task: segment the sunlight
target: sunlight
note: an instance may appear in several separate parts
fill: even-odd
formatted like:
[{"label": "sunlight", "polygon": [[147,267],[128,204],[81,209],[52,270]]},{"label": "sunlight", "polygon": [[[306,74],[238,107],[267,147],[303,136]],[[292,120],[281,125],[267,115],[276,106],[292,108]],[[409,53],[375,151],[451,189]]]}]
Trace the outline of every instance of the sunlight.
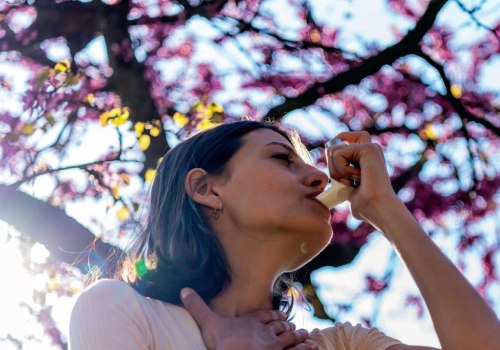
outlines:
[{"label": "sunlight", "polygon": [[[52,350],[60,348],[53,344],[52,340],[46,331],[46,325],[44,325],[44,313],[52,308],[51,315],[64,336],[67,334],[69,315],[73,302],[73,298],[67,297],[59,297],[46,293],[49,279],[46,273],[33,274],[27,267],[45,263],[50,254],[44,246],[37,243],[27,250],[27,244],[23,242],[20,235],[6,224],[0,221],[0,273],[5,284],[0,293],[0,348],[5,349],[19,349],[18,344],[22,344],[22,349]],[[28,259],[23,258],[23,253]]]}]

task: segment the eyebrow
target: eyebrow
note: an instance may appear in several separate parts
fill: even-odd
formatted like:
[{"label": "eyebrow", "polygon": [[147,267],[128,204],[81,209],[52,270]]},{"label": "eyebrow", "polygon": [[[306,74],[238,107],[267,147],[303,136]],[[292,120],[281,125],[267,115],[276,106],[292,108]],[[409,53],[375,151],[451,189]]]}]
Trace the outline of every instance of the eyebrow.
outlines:
[{"label": "eyebrow", "polygon": [[279,142],[273,141],[275,142],[270,142],[265,145],[266,146],[277,145],[281,146],[285,148],[296,156],[298,157],[298,155],[295,149],[292,147],[286,144]]}]

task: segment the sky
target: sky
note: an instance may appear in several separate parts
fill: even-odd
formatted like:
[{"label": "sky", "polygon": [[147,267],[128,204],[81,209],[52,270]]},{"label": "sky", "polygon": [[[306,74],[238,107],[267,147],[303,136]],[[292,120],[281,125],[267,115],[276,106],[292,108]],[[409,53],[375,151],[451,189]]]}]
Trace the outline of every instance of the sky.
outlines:
[{"label": "sky", "polygon": [[[342,320],[357,323],[366,314],[371,315],[374,309],[378,310],[377,326],[389,335],[409,344],[440,347],[427,311],[421,319],[416,318],[417,308],[404,306],[406,294],[417,294],[418,290],[408,271],[385,238],[379,233],[373,233],[353,263],[339,268],[325,268],[314,273],[313,278],[321,287],[318,292],[321,298],[350,301],[363,286],[366,273],[381,275],[391,266],[394,270],[394,283],[389,292],[384,294],[379,303],[369,296],[356,298],[356,311],[345,315]],[[3,350],[10,343],[1,341],[9,333],[13,335],[36,334],[41,341],[25,341],[23,349],[52,349],[49,339],[27,311],[25,304],[33,306],[33,290],[40,290],[46,286],[48,277],[33,278],[23,267],[24,261],[20,252],[21,242],[17,233],[0,222],[0,275],[10,284],[0,291],[0,345]],[[388,22],[401,28],[409,28],[410,23],[392,18],[383,6],[384,1],[333,1],[313,0],[312,2],[328,7],[335,6],[338,17],[321,20],[341,23],[346,20],[342,13],[349,12],[353,14],[347,30],[342,33],[341,45],[353,52],[362,50],[353,38],[362,37],[366,40],[375,40],[385,45],[390,45],[392,36]],[[50,296],[48,302],[54,304],[53,315],[63,334],[67,334],[69,317],[74,298]],[[82,158],[95,159],[107,145],[99,144],[96,140],[106,139],[107,130],[99,127],[95,132],[102,133],[103,137],[84,140],[80,148],[86,150],[84,154],[75,150],[75,163],[82,163]],[[482,83],[485,87],[499,91],[497,78],[500,74],[500,58],[496,57],[483,71]],[[85,210],[105,212],[106,203],[102,202],[96,208],[94,203],[87,202],[68,206],[69,215],[83,219],[83,224],[92,227],[92,222],[85,222]],[[328,322],[311,318],[311,311],[298,308],[294,321],[298,326],[309,329],[328,326]],[[461,28],[466,19],[452,0],[443,15],[439,17],[439,21],[456,24],[456,28]],[[285,124],[299,125],[304,132],[314,135],[317,131],[314,125],[309,125],[304,111],[297,111],[285,117]],[[492,21],[500,19],[500,7],[491,0],[485,3],[486,10],[480,17],[485,21]],[[33,265],[44,263],[48,256],[46,249],[38,244],[27,253]],[[455,243],[444,237],[437,237],[438,244],[453,261]],[[89,49],[96,60],[105,59],[101,43],[98,38]],[[288,21],[287,6],[282,6],[281,1],[273,1],[272,5],[280,8],[278,21]],[[472,268],[466,273],[469,279],[474,282],[479,272],[476,262],[470,260]],[[32,189],[38,196],[44,196],[44,179],[38,179]],[[461,29],[463,34],[457,40],[471,40],[475,34],[474,30]],[[500,300],[500,287],[497,283],[490,290],[492,299]],[[0,95],[0,103],[15,108],[20,107]],[[22,90],[23,73],[17,71],[19,88],[13,85],[14,89]],[[2,74],[17,74],[7,68],[0,63]],[[67,51],[55,48],[54,57],[63,56]],[[329,131],[332,138],[339,131],[333,124]],[[435,73],[428,71],[428,79],[435,81]],[[77,279],[73,287],[77,290],[83,288]],[[321,14],[330,12],[325,9],[315,14],[321,19]],[[495,304],[495,311],[500,315],[500,304]],[[110,216],[102,214],[102,221],[108,221]],[[497,253],[496,266],[500,266],[500,258]],[[80,176],[69,171],[67,176]],[[473,0],[464,3],[475,4]]]}]

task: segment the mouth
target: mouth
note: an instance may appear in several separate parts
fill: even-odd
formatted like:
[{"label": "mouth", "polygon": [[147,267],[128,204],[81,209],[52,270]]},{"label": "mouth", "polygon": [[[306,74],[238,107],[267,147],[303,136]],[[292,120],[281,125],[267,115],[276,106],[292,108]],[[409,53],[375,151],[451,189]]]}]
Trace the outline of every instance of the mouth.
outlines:
[{"label": "mouth", "polygon": [[311,193],[306,196],[306,198],[310,199],[314,201],[320,205],[330,214],[330,210],[327,206],[317,199],[316,200],[316,196],[323,192],[322,191],[318,191],[318,192]]}]

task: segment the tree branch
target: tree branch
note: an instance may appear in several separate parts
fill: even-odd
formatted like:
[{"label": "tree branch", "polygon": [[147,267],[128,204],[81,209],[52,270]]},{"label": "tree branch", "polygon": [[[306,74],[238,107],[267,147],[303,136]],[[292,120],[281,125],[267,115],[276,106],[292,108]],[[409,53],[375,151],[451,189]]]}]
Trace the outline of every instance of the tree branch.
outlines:
[{"label": "tree branch", "polygon": [[342,90],[349,85],[356,84],[365,78],[375,73],[384,65],[391,64],[398,58],[413,53],[418,48],[418,44],[422,38],[432,26],[439,12],[448,0],[435,0],[430,2],[428,8],[412,30],[398,43],[382,51],[375,56],[366,59],[358,65],[347,71],[339,74],[324,82],[319,82],[314,84],[306,90],[296,97],[289,97],[281,104],[271,108],[264,117],[265,120],[279,120],[290,111],[310,105],[326,94],[331,94]]},{"label": "tree branch", "polygon": [[0,185],[0,219],[8,223],[21,232],[28,235],[34,240],[45,245],[54,257],[69,264],[73,264],[85,273],[90,267],[97,266],[109,277],[114,271],[116,267],[112,261],[106,261],[106,258],[121,250],[96,238],[94,234],[60,209],[54,207],[43,201],[30,196],[22,192],[14,190],[11,186]]},{"label": "tree branch", "polygon": [[454,96],[451,92],[451,83],[446,74],[442,65],[437,62],[419,48],[418,48],[415,53],[436,69],[442,80],[444,84],[446,89],[446,93],[443,97],[449,101],[452,106],[461,118],[464,125],[469,121],[472,121],[482,125],[497,135],[500,135],[500,128],[494,125],[487,120],[479,117],[466,110],[459,99]]},{"label": "tree branch", "polygon": [[95,165],[102,164],[115,161],[126,162],[134,162],[141,163],[141,161],[135,160],[120,160],[118,155],[118,157],[114,159],[102,160],[81,164],[69,166],[53,169],[46,169],[35,173],[7,186],[13,190],[18,189],[19,186],[24,183],[32,180],[40,176],[57,172],[73,169],[84,169],[90,166]]},{"label": "tree branch", "polygon": [[493,29],[489,27],[481,22],[476,18],[475,13],[476,12],[480,9],[481,4],[470,10],[466,8],[464,4],[460,1],[458,0],[454,0],[457,4],[464,12],[468,13],[473,22],[479,27],[485,29],[493,34],[500,43],[500,35]]}]

